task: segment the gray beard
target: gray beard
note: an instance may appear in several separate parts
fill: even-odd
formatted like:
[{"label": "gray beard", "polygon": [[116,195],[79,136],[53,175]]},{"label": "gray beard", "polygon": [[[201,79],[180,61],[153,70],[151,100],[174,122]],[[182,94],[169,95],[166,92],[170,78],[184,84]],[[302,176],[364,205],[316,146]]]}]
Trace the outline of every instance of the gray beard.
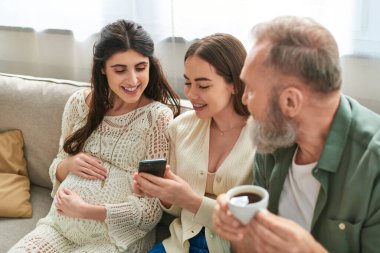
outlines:
[{"label": "gray beard", "polygon": [[254,146],[256,146],[257,152],[262,153],[272,153],[279,148],[287,147],[291,146],[295,143],[296,137],[296,130],[294,125],[288,120],[284,119],[281,114],[281,118],[275,117],[269,117],[268,122],[263,123],[256,120],[251,116],[247,123],[250,135],[251,140]]}]

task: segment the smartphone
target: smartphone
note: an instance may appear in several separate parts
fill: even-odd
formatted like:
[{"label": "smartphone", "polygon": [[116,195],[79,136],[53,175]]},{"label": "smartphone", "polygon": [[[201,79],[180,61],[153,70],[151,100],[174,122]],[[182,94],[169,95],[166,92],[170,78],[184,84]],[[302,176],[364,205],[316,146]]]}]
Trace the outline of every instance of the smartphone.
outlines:
[{"label": "smartphone", "polygon": [[143,172],[155,175],[156,176],[163,177],[165,172],[166,164],[167,163],[166,159],[153,159],[151,160],[143,160],[139,162],[139,164],[138,173]]}]

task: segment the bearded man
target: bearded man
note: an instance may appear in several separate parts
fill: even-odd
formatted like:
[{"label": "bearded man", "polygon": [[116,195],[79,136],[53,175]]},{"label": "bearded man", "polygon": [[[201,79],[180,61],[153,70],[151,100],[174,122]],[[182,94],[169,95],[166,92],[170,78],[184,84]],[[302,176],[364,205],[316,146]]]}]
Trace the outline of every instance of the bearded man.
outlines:
[{"label": "bearded man", "polygon": [[250,124],[253,144],[257,146],[254,169],[255,184],[267,189],[270,197],[268,207],[269,212],[258,212],[248,225],[243,225],[233,217],[226,204],[225,195],[219,196],[213,215],[213,225],[216,232],[222,237],[230,241],[232,252],[379,252],[380,246],[380,117],[351,98],[340,93],[342,80],[338,48],[335,40],[328,30],[310,19],[291,17],[280,17],[268,22],[259,24],[253,28],[254,44],[246,60],[241,76],[246,85],[243,101],[247,105],[252,117]]}]

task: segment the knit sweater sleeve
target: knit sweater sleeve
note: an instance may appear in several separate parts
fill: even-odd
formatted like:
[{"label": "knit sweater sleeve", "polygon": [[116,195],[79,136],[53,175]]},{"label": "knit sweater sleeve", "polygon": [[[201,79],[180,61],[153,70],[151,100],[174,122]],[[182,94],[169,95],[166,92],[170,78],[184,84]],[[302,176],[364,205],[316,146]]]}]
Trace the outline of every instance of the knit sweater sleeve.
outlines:
[{"label": "knit sweater sleeve", "polygon": [[107,214],[105,222],[109,232],[110,239],[118,246],[122,249],[127,249],[135,240],[143,237],[154,228],[159,221],[162,215],[162,211],[159,204],[159,200],[156,198],[140,197],[129,195],[127,202],[116,204],[105,204]]},{"label": "knit sweater sleeve", "polygon": [[[175,151],[176,139],[177,122],[173,121],[169,126],[167,131],[167,135],[169,139],[170,143],[169,158],[169,163],[171,171],[176,174],[176,170],[177,164]],[[161,202],[160,201],[161,207],[165,212],[166,212],[176,217],[179,217],[181,213],[181,208],[177,207],[179,206],[172,205],[168,208],[167,208],[161,204]]]},{"label": "knit sweater sleeve", "polygon": [[64,142],[66,138],[74,132],[74,128],[77,122],[82,121],[81,112],[77,110],[80,103],[81,96],[83,100],[83,90],[79,90],[70,96],[64,108],[63,115],[62,114],[61,134],[59,142],[59,150],[49,169],[49,175],[53,185],[51,195],[53,198],[61,183],[56,179],[56,171],[58,166],[68,155],[63,149]]},{"label": "knit sweater sleeve", "polygon": [[[136,234],[139,239],[144,236],[156,226],[162,216],[162,212],[158,198],[138,197],[131,194],[126,202],[117,204],[105,204],[107,214],[105,222],[107,225],[111,240],[117,242],[115,243],[123,248],[127,248],[136,238]],[[173,116],[171,110],[167,109],[157,115],[153,112],[148,112],[148,120],[152,120],[151,125],[145,140],[147,149],[145,159],[166,158],[169,150],[169,142],[165,134],[167,127]],[[130,183],[132,186],[132,180]]]}]

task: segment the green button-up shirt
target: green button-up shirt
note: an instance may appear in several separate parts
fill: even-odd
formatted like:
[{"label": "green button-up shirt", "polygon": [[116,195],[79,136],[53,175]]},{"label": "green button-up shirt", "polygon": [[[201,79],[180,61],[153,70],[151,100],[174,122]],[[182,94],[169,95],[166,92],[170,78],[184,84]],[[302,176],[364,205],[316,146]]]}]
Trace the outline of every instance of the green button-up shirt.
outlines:
[{"label": "green button-up shirt", "polygon": [[[380,116],[370,111],[351,98],[341,95],[340,104],[327,137],[321,157],[313,171],[313,176],[319,181],[321,185],[312,220],[311,232],[315,239],[321,243],[329,252],[345,253],[350,252],[380,252]],[[270,196],[268,209],[272,212],[278,213],[280,195],[296,148],[294,147],[276,150],[273,154],[256,154],[254,169],[255,184],[265,187],[269,192]]]}]

